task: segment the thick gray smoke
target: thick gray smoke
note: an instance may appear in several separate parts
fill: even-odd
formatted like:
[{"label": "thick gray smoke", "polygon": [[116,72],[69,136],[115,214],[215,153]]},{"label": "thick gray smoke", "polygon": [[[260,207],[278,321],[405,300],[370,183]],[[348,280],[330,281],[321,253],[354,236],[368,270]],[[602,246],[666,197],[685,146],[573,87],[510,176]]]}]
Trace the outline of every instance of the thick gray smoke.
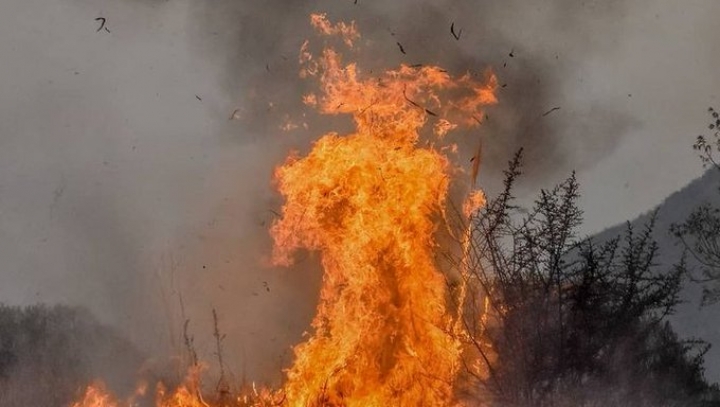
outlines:
[{"label": "thick gray smoke", "polygon": [[[463,135],[463,154],[469,156],[483,138],[483,182],[492,189],[508,159],[521,146],[526,148],[528,181],[554,181],[556,175],[590,167],[613,152],[625,134],[639,125],[633,110],[618,107],[604,94],[603,83],[584,83],[592,66],[623,45],[628,18],[645,14],[645,0],[585,1],[403,1],[172,0],[59,0],[50,5],[40,0],[5,0],[0,5],[0,89],[0,247],[0,300],[19,305],[41,301],[87,305],[105,321],[124,329],[133,340],[152,352],[182,352],[182,326],[186,318],[201,356],[213,360],[212,308],[218,309],[228,368],[235,377],[276,380],[289,358],[289,348],[309,326],[319,286],[318,260],[309,254],[293,269],[278,269],[266,266],[271,244],[267,231],[281,203],[271,185],[271,173],[291,149],[306,150],[313,138],[329,130],[348,130],[344,118],[319,118],[301,104],[300,96],[313,85],[298,79],[297,54],[304,39],[314,39],[307,15],[326,11],[331,20],[356,20],[365,41],[358,59],[368,72],[394,67],[400,63],[440,65],[457,74],[493,69],[500,79],[499,104],[488,111],[488,120],[479,130]],[[308,122],[309,128],[284,133],[279,127],[287,120]],[[105,17],[107,30],[99,29],[98,17]],[[451,23],[460,35],[457,41],[450,32]],[[687,9],[701,18],[703,9]]]},{"label": "thick gray smoke", "polygon": [[[267,174],[271,166],[278,165],[289,146],[305,149],[308,141],[327,131],[348,129],[342,120],[318,117],[302,105],[299,97],[315,85],[298,79],[297,52],[305,39],[319,42],[308,23],[308,15],[313,12],[326,12],[331,21],[356,21],[363,36],[363,45],[356,56],[366,72],[377,72],[401,64],[437,64],[458,75],[468,71],[481,77],[487,68],[495,69],[502,84],[498,106],[489,110],[487,124],[473,134],[463,134],[459,140],[463,159],[470,159],[481,136],[484,141],[483,173],[488,180],[497,180],[509,157],[521,146],[527,148],[527,166],[533,175],[531,181],[589,164],[610,152],[632,122],[628,116],[600,102],[579,106],[569,106],[563,102],[563,81],[575,74],[572,60],[600,55],[614,37],[597,38],[607,25],[621,19],[625,9],[622,3],[585,8],[566,2],[550,3],[544,7],[527,10],[523,2],[509,2],[499,6],[492,2],[375,2],[329,1],[291,2],[274,0],[261,2],[228,1],[224,2],[194,2],[188,16],[191,50],[221,66],[219,80],[229,99],[242,103],[239,126],[228,130],[237,143],[263,146],[265,162],[257,165]],[[256,322],[259,331],[252,334],[261,341],[247,339],[242,357],[251,365],[257,363],[267,366],[267,360],[251,361],[260,354],[264,359],[268,353],[255,351],[276,340],[287,347],[301,338],[296,335],[306,328],[316,297],[317,284],[301,283],[308,277],[307,262],[272,283],[271,292],[259,286],[250,295],[272,296],[274,303],[268,308],[258,308],[238,319]],[[240,330],[233,312],[237,304],[246,304],[248,293],[229,296],[209,287],[194,297],[201,303],[210,298],[227,318],[226,329]],[[560,36],[553,27],[560,22],[576,33],[571,44],[553,44],[549,38]],[[283,134],[277,128],[287,119],[310,123],[309,129]],[[531,22],[538,25],[538,36],[533,42],[512,35]],[[266,226],[279,202],[257,200],[256,213],[265,213]],[[264,236],[262,227],[249,236],[251,251],[267,253],[267,246],[256,244]],[[207,280],[210,285],[218,280],[233,281],[238,268],[230,268]],[[582,139],[569,147],[565,137],[579,128],[583,129]],[[263,373],[277,373],[280,363],[272,363]],[[261,179],[257,190],[265,191],[267,179]],[[288,284],[288,278],[293,272],[299,284]],[[231,219],[226,219],[220,229],[237,223]],[[460,34],[460,41],[453,38],[450,25]],[[556,106],[562,107],[559,111],[542,116]],[[587,25],[582,21],[593,19],[596,25]],[[216,249],[208,245],[210,258]],[[311,281],[318,281],[316,270]],[[302,304],[303,312],[298,312],[297,305]],[[281,303],[277,313],[270,313]]]},{"label": "thick gray smoke", "polygon": [[[298,116],[299,96],[308,86],[297,79],[297,50],[306,38],[313,38],[307,17],[310,12],[327,12],[331,20],[356,21],[366,42],[359,54],[360,64],[367,72],[406,64],[439,64],[455,74],[469,72],[480,76],[490,67],[498,74],[502,87],[499,93],[500,105],[490,110],[485,128],[466,136],[471,150],[481,135],[487,148],[483,165],[493,176],[505,166],[508,158],[521,146],[527,149],[528,166],[536,180],[591,164],[613,150],[618,141],[634,122],[630,116],[601,101],[578,105],[567,103],[565,86],[580,75],[578,62],[603,56],[619,39],[624,15],[629,11],[624,1],[576,3],[569,1],[551,1],[528,7],[525,1],[495,2],[485,1],[385,2],[319,1],[292,4],[285,1],[247,2],[235,1],[224,4],[196,2],[196,50],[223,63],[222,83],[234,98],[249,101],[252,120],[247,129],[262,138],[274,133],[283,115]],[[310,137],[324,129],[312,128],[307,132]],[[451,25],[460,38],[456,41],[451,32]],[[274,105],[272,115],[267,112],[269,103]],[[254,98],[248,99],[248,90]]]}]

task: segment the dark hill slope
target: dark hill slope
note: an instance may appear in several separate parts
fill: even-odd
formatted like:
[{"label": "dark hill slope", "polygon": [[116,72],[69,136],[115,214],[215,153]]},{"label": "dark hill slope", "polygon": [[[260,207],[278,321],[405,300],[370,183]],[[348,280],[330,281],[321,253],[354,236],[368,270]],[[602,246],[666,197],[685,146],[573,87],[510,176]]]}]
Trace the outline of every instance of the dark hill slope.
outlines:
[{"label": "dark hill slope", "polygon": [[[670,233],[670,228],[673,223],[680,223],[701,203],[708,202],[720,208],[720,171],[710,170],[702,176],[668,197],[657,207],[658,213],[655,227],[654,236],[659,246],[658,263],[660,267],[669,268],[681,258],[683,250],[677,238]],[[674,327],[682,337],[703,339],[713,345],[706,357],[706,378],[712,382],[720,382],[720,304],[700,307],[702,288],[695,283],[687,282],[682,294],[683,303],[671,318]],[[592,238],[601,241],[625,232],[627,224],[620,224],[602,231]],[[652,210],[629,222],[638,231],[650,221]],[[688,255],[688,262],[691,267],[696,266]]]}]

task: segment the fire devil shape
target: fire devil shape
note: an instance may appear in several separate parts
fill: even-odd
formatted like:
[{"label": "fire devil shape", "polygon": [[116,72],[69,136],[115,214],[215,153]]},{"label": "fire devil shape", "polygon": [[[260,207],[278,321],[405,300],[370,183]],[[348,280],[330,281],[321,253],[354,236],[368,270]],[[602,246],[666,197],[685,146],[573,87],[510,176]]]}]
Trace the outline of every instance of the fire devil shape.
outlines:
[{"label": "fire devil shape", "polygon": [[[441,142],[448,132],[458,127],[479,125],[483,107],[494,104],[497,81],[491,73],[484,74],[482,83],[468,74],[454,78],[438,66],[402,66],[373,77],[363,73],[355,63],[344,63],[341,54],[328,45],[316,56],[306,41],[300,52],[301,76],[319,81],[320,92],[304,96],[305,103],[318,109],[321,113],[351,115],[356,132],[344,135],[329,133],[316,140],[307,156],[292,154],[273,174],[284,201],[280,219],[270,228],[275,244],[272,261],[279,265],[290,265],[295,250],[319,251],[324,272],[319,303],[309,339],[295,348],[295,359],[282,390],[253,400],[254,405],[378,407],[395,406],[452,406],[453,391],[463,348],[454,330],[445,279],[433,256],[437,245],[434,237],[445,212],[450,181],[460,173],[449,157],[455,147]],[[352,50],[361,37],[354,24],[330,23],[324,15],[312,15],[311,22],[320,34]],[[158,393],[156,406],[171,407],[208,405],[192,388],[193,379],[173,393]],[[95,385],[73,407],[119,407]],[[483,204],[481,192],[471,194],[469,211]],[[235,405],[251,405],[240,397]]]}]

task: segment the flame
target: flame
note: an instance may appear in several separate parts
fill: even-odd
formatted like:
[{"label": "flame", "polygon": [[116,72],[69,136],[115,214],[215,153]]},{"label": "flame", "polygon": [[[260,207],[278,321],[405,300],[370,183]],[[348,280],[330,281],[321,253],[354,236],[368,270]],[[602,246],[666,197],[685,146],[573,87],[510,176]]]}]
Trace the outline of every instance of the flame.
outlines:
[{"label": "flame", "polygon": [[96,383],[89,385],[85,390],[79,401],[73,403],[70,407],[120,407],[120,405],[111,394],[107,391],[103,382],[96,382]]},{"label": "flame", "polygon": [[[457,145],[444,143],[444,136],[459,127],[478,126],[483,108],[496,103],[497,80],[490,71],[478,82],[469,73],[455,78],[439,67],[402,65],[374,77],[365,73],[354,63],[344,63],[341,53],[328,46],[316,56],[307,40],[300,49],[301,77],[318,80],[320,91],[303,96],[304,103],[324,114],[349,115],[356,126],[353,134],[329,133],[319,138],[305,157],[293,152],[273,174],[279,191],[285,200],[280,218],[270,229],[274,240],[273,261],[279,265],[290,265],[297,250],[319,251],[324,275],[312,333],[305,342],[295,347],[295,363],[288,369],[286,383],[280,392],[254,388],[234,400],[203,400],[198,370],[191,370],[183,384],[170,392],[161,384],[156,387],[155,407],[246,406],[332,407],[447,406],[459,404],[452,400],[464,345],[458,322],[459,309],[451,310],[445,276],[435,263],[436,233],[444,218],[451,181],[461,172],[448,155],[457,152]],[[346,48],[353,49],[361,38],[354,24],[330,23],[323,14],[311,15],[311,23],[322,36],[339,37]],[[134,401],[119,402],[99,383],[89,386],[74,407],[131,407]],[[463,208],[467,218],[485,203],[481,190],[470,193]],[[291,131],[296,125],[287,117],[281,128]],[[462,284],[460,304],[468,292]]]},{"label": "flame", "polygon": [[339,22],[334,25],[328,21],[326,14],[321,13],[319,14],[311,14],[311,24],[316,30],[325,35],[340,35],[347,46],[352,47],[354,42],[360,38],[360,35],[354,22],[347,24],[343,22]]},{"label": "flame", "polygon": [[[182,384],[169,391],[163,383],[158,383],[155,389],[153,403],[157,407],[277,407],[283,404],[284,396],[278,392],[273,392],[268,389],[257,389],[253,382],[252,388],[246,390],[240,396],[234,397],[229,394],[220,393],[209,399],[203,398],[200,378],[205,366],[199,365],[190,368]],[[79,400],[73,403],[70,407],[135,407],[143,405],[147,391],[148,383],[142,383],[138,385],[134,395],[126,400],[121,402],[109,391],[103,382],[97,381],[86,388]]]},{"label": "flame", "polygon": [[[317,77],[322,91],[304,97],[324,114],[348,114],[353,118],[357,131],[349,135],[327,134],[315,142],[308,156],[291,155],[274,173],[278,188],[285,199],[281,219],[274,224],[271,231],[275,242],[274,263],[288,265],[297,249],[320,251],[324,273],[320,303],[312,324],[314,331],[308,340],[295,348],[296,361],[289,370],[285,391],[290,406],[359,406],[418,405],[443,406],[452,404],[453,384],[459,368],[461,345],[452,333],[452,319],[448,310],[445,278],[434,262],[434,236],[443,212],[454,167],[432,140],[422,143],[421,131],[433,118],[435,141],[459,125],[475,125],[483,107],[495,102],[496,79],[488,73],[486,83],[475,82],[469,74],[453,79],[446,71],[434,66],[411,67],[404,64],[377,77],[365,76],[355,63],[343,63],[341,55],[332,48],[325,48],[317,60],[306,41],[301,50],[302,77]],[[332,29],[323,16],[313,16],[311,21],[324,21],[319,31],[326,36],[345,32],[341,29]],[[482,202],[482,193],[475,193],[470,201],[475,210]]]},{"label": "flame", "polygon": [[[475,212],[485,206],[486,202],[486,198],[484,192],[481,190],[475,190],[469,194],[465,201],[463,205],[463,213],[466,218],[471,218]],[[468,241],[470,237],[469,235],[470,231],[468,231]]]},{"label": "flame", "polygon": [[74,402],[70,407],[132,407],[137,405],[136,399],[145,396],[147,389],[147,383],[143,382],[139,384],[136,388],[134,395],[129,398],[124,402],[120,402],[111,392],[107,390],[105,383],[101,381],[97,381],[86,388],[79,401]]}]

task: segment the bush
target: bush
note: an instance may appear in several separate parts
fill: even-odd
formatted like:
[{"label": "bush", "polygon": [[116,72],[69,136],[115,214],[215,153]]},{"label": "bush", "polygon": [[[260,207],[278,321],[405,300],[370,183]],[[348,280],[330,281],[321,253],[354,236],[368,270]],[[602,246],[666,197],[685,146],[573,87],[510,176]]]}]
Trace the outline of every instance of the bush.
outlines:
[{"label": "bush", "polygon": [[143,360],[142,355],[128,342],[111,329],[98,323],[90,313],[81,308],[38,305],[23,307],[0,305],[0,405],[7,407],[48,406],[67,406],[80,390],[93,380],[102,377],[119,390],[126,392],[134,387],[134,377]]},{"label": "bush", "polygon": [[465,390],[477,399],[488,398],[503,406],[701,406],[719,399],[715,388],[707,384],[703,376],[703,357],[706,347],[702,342],[680,340],[665,319],[674,310],[686,271],[684,258],[671,267],[661,268],[656,262],[658,247],[652,237],[655,217],[639,232],[629,225],[623,235],[602,243],[578,238],[575,233],[582,220],[582,211],[577,207],[578,187],[574,174],[552,190],[542,190],[531,209],[516,207],[512,187],[520,173],[521,153],[517,154],[506,173],[505,190],[471,219],[472,232],[467,256],[464,262],[466,283],[472,294],[463,306],[469,358]]}]

